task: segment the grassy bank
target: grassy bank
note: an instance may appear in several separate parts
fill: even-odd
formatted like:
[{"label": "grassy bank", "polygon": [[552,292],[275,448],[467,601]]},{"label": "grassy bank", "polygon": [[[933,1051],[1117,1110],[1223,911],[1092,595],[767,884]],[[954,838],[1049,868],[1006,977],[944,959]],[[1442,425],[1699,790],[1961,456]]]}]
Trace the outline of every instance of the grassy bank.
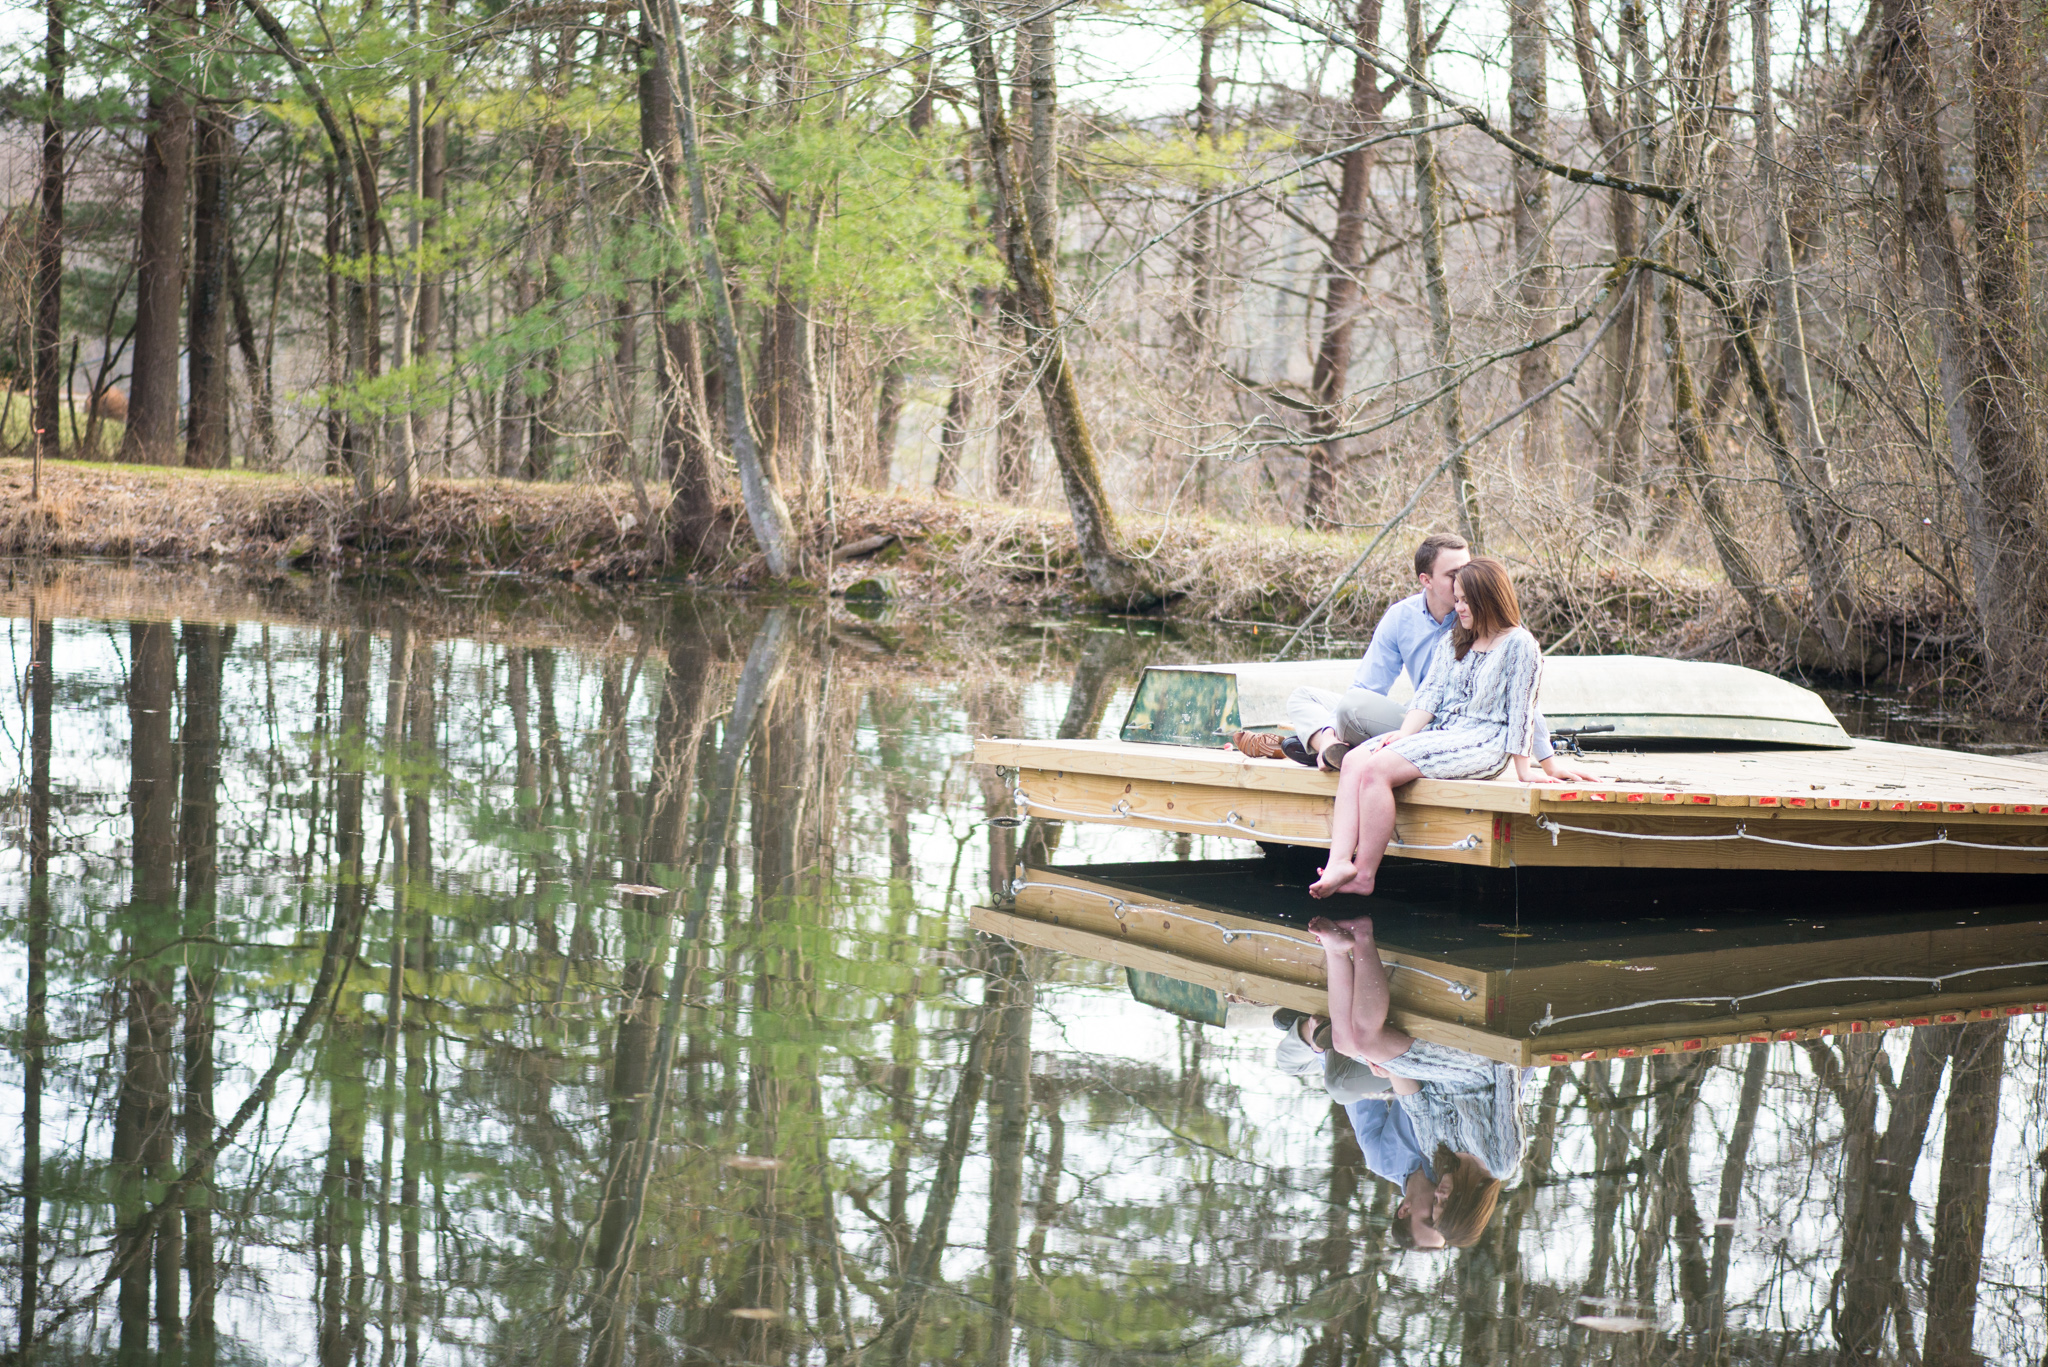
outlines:
[{"label": "grassy bank", "polygon": [[[410,516],[364,515],[345,480],[68,462],[45,466],[42,500],[30,504],[28,462],[0,459],[0,555],[231,562],[255,568],[341,572],[508,572],[617,584],[679,579],[706,587],[757,588],[765,571],[742,525],[712,563],[675,564],[662,555],[629,485],[431,480]],[[828,538],[843,554],[830,573],[830,591],[858,599],[1056,611],[1088,605],[1068,522],[1052,512],[925,496],[856,492],[839,497],[829,526],[819,516],[809,534],[820,560]],[[1583,542],[1511,553],[1530,623],[1554,649],[1672,654],[1773,664],[1747,627],[1742,605],[1716,577],[1679,564],[1600,562]],[[1300,620],[1340,577],[1361,549],[1362,533],[1318,534],[1283,527],[1131,517],[1125,530],[1171,596],[1169,616],[1286,626]],[[1391,595],[1406,591],[1409,535],[1400,535],[1340,596],[1329,616],[1328,633],[1346,641],[1365,635]]]}]

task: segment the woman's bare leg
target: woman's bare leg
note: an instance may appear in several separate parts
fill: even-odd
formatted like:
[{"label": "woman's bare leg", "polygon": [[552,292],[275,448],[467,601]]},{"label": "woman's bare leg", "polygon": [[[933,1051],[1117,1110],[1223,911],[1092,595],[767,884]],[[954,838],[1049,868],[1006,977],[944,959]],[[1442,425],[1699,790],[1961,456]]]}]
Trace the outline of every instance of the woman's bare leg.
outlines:
[{"label": "woman's bare leg", "polygon": [[1312,897],[1323,898],[1344,889],[1356,875],[1355,853],[1359,845],[1360,827],[1360,789],[1367,769],[1360,761],[1369,757],[1355,750],[1346,759],[1340,773],[1332,818],[1332,832],[1329,858],[1310,890]]},{"label": "woman's bare leg", "polygon": [[[1421,777],[1419,769],[1399,754],[1384,749],[1368,755],[1357,755],[1357,796],[1354,808],[1354,843],[1350,859],[1338,860],[1334,854],[1337,831],[1333,828],[1333,860],[1310,893],[1321,898],[1335,892],[1370,895],[1375,889],[1376,873],[1394,833],[1396,806],[1395,789]],[[1353,780],[1353,758],[1347,756],[1343,781],[1348,786]],[[1338,865],[1350,865],[1343,881],[1335,879]]]}]

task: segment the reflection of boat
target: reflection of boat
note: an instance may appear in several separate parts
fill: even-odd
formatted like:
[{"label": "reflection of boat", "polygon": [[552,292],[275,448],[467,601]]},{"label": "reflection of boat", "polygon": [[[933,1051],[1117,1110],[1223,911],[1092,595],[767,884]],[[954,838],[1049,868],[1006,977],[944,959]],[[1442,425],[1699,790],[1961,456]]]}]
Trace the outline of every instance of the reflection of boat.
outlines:
[{"label": "reflection of boat", "polygon": [[[1564,731],[1603,727],[1587,763],[1603,776],[1598,782],[1563,786],[1526,785],[1512,780],[1418,781],[1402,791],[1394,855],[1468,865],[1917,871],[1951,873],[2048,873],[2048,768],[2028,762],[1849,738],[1815,694],[1786,681],[1739,667],[1631,657],[1563,657],[1546,661],[1543,701],[1553,726]],[[1277,729],[1287,693],[1300,684],[1341,685],[1348,667],[1324,662],[1301,665],[1225,665],[1147,669],[1117,741],[978,740],[975,759],[1014,772],[1019,801],[1035,816],[1241,837],[1267,843],[1327,846],[1335,778],[1284,760],[1257,760],[1220,748],[1233,729]]]},{"label": "reflection of boat", "polygon": [[[1580,906],[1569,888],[1527,887],[1516,902],[1456,897],[1449,871],[1418,870],[1372,899],[1381,953],[1391,966],[1395,1025],[1411,1034],[1506,1062],[1554,1065],[1604,1057],[1690,1052],[1743,1041],[1793,1040],[2048,1011],[2048,904],[1967,904],[2012,885],[1959,886],[1948,902],[1923,902],[1910,911],[1876,916],[1862,909],[1871,890],[1841,879],[1746,891],[1743,911],[1705,910],[1683,898],[1624,889],[1641,914],[1619,921],[1608,906]],[[1321,951],[1305,928],[1303,880],[1283,863],[1250,859],[1024,870],[1011,907],[976,909],[975,927],[1017,941],[1155,974],[1223,995],[1318,1012],[1328,1009]]]}]

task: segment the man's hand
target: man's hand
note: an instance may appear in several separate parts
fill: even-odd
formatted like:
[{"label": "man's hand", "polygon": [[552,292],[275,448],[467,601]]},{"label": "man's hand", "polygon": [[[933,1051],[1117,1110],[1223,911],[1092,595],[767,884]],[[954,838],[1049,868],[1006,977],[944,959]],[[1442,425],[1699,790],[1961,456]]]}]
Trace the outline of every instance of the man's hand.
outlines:
[{"label": "man's hand", "polygon": [[1600,775],[1572,763],[1560,754],[1553,754],[1550,758],[1542,761],[1540,767],[1551,779],[1562,782],[1599,782]]}]

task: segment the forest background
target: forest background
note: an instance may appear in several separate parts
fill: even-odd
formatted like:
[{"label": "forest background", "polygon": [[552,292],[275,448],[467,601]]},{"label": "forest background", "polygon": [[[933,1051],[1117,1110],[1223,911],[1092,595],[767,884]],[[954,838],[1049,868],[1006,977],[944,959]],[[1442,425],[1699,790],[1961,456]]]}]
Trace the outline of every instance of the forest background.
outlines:
[{"label": "forest background", "polygon": [[1721,600],[1715,639],[1694,621],[1683,654],[1760,652],[1775,664],[1864,677],[1929,659],[1971,672],[2009,709],[2038,705],[2048,630],[2036,350],[2033,159],[2047,90],[2036,14],[2017,3],[1550,0],[1244,0],[1228,3],[569,0],[150,0],[13,6],[0,146],[0,443],[39,462],[74,457],[292,475],[371,552],[463,478],[612,491],[614,529],[679,567],[748,560],[746,577],[822,581],[842,554],[878,550],[876,490],[917,497],[1061,514],[1071,532],[982,562],[1125,608],[1202,595],[1189,570],[1245,581],[1207,599],[1298,618],[1272,586],[1291,563],[1318,567],[1311,616],[1382,598],[1419,531],[1452,526],[1548,585],[1552,649],[1641,644],[1664,613]]}]

